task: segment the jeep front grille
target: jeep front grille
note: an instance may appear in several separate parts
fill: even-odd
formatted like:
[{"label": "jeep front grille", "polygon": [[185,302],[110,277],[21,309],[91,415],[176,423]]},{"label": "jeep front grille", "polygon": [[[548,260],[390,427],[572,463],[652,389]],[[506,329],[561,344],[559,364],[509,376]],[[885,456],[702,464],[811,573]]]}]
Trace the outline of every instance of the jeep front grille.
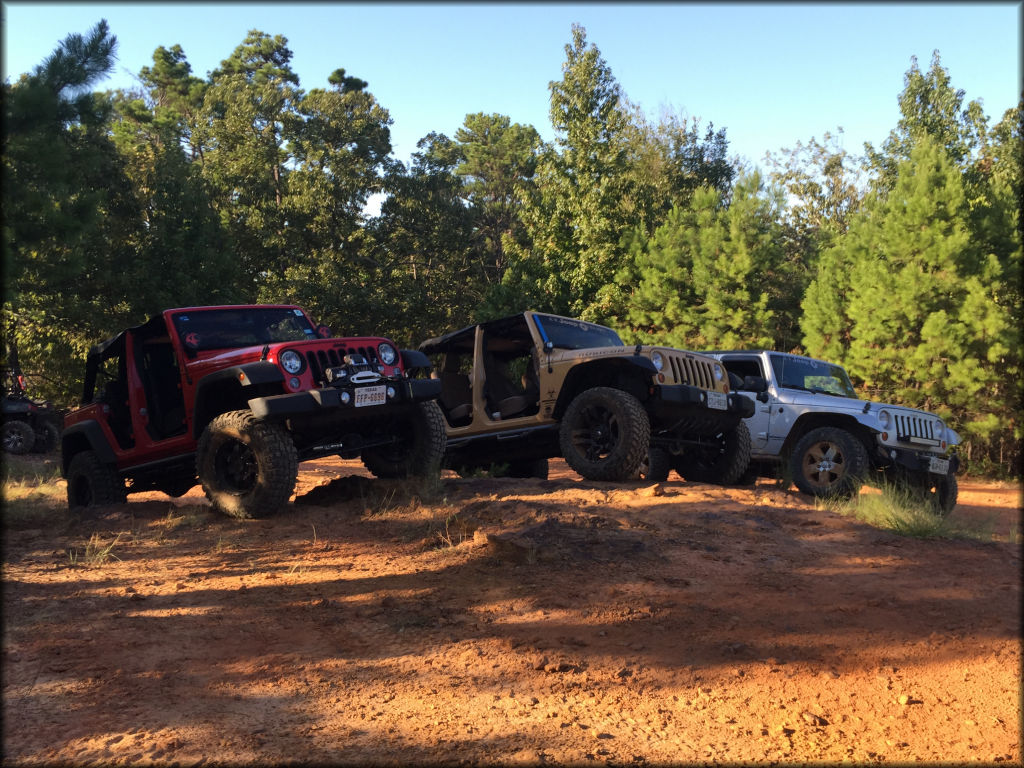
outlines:
[{"label": "jeep front grille", "polygon": [[344,365],[344,356],[348,354],[357,354],[362,356],[376,369],[379,363],[376,347],[372,346],[361,346],[359,347],[332,347],[325,349],[319,349],[307,351],[306,356],[314,381],[322,384],[327,382],[324,372],[326,368]]},{"label": "jeep front grille", "polygon": [[898,413],[893,416],[896,428],[897,441],[937,445],[941,442],[936,434],[937,421],[914,414],[904,414]]},{"label": "jeep front grille", "polygon": [[687,384],[709,390],[715,390],[712,365],[706,361],[683,356],[667,354],[671,372],[676,382]]}]

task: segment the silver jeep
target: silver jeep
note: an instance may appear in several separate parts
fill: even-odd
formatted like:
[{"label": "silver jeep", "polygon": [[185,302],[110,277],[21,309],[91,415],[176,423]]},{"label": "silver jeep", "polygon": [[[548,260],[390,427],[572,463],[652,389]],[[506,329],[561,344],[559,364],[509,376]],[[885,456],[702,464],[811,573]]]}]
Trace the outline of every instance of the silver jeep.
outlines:
[{"label": "silver jeep", "polygon": [[956,505],[958,459],[955,450],[960,438],[940,417],[925,411],[859,399],[845,370],[837,364],[792,354],[761,350],[757,351],[717,351],[705,353],[724,362],[736,391],[747,392],[756,400],[755,413],[746,419],[751,438],[751,473],[764,474],[783,468],[802,492],[819,497],[840,496],[853,494],[861,483],[879,474],[892,483],[926,494],[939,513],[946,514]]}]

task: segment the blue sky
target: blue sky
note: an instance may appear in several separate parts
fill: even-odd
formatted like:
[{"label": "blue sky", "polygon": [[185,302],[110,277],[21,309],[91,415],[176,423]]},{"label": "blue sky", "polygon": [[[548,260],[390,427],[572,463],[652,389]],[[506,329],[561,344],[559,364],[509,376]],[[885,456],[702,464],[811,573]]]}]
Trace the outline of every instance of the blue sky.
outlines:
[{"label": "blue sky", "polygon": [[39,64],[69,32],[83,33],[104,17],[119,40],[117,69],[99,88],[128,87],[157,47],[181,44],[196,75],[203,77],[240,44],[250,28],[286,37],[303,88],[325,87],[328,74],[338,67],[366,81],[378,101],[391,112],[394,155],[406,162],[417,141],[432,130],[453,135],[468,112],[496,112],[536,128],[547,141],[555,137],[548,118],[550,80],[559,80],[573,22],[582,24],[629,99],[655,118],[663,108],[727,130],[731,153],[761,165],[765,154],[843,128],[842,146],[856,155],[866,140],[879,145],[899,119],[897,100],[913,55],[925,71],[936,48],[954,86],[965,91],[967,100],[980,98],[994,125],[1021,95],[1021,3],[621,3],[185,3],[2,2],[3,77],[13,79]]}]

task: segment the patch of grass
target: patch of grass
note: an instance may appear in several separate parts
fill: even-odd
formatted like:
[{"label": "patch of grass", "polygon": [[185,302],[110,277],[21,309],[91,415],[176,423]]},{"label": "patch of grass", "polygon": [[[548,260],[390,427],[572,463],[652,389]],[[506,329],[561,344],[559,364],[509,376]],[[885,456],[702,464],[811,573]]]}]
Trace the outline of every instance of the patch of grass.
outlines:
[{"label": "patch of grass", "polygon": [[57,471],[32,474],[18,471],[12,473],[5,462],[2,500],[3,504],[3,526],[13,529],[48,528],[68,524],[70,520],[66,499],[66,488]]},{"label": "patch of grass", "polygon": [[461,517],[457,511],[448,515],[439,529],[432,532],[438,543],[436,549],[450,549],[458,546],[473,537],[476,527]]},{"label": "patch of grass", "polygon": [[879,493],[856,493],[851,498],[842,500],[820,500],[819,505],[845,516],[853,517],[872,526],[891,531],[902,536],[924,539],[948,539],[961,538],[991,541],[993,537],[992,521],[965,524],[956,522],[949,517],[938,514],[930,502],[911,490],[892,484],[884,483],[879,486]]},{"label": "patch of grass", "polygon": [[46,457],[35,454],[15,455],[4,452],[2,463],[2,479],[5,487],[9,484],[45,485],[61,479],[59,460],[52,457]]},{"label": "patch of grass", "polygon": [[364,498],[364,504],[368,505],[371,512],[371,516],[385,516],[397,510],[403,506],[403,499],[398,498],[398,486],[389,488],[383,493],[379,495],[373,494],[368,498]]},{"label": "patch of grass", "polygon": [[123,534],[119,532],[111,542],[105,543],[99,533],[93,533],[82,552],[72,548],[67,552],[69,561],[72,566],[79,565],[90,567],[97,567],[103,565],[111,558],[121,560],[113,554],[113,550]]},{"label": "patch of grass", "polygon": [[1017,544],[1024,543],[1024,536],[1023,538],[1017,524],[1011,524],[1008,534],[1008,542],[1012,544]]},{"label": "patch of grass", "polygon": [[444,505],[448,502],[443,493],[443,484],[439,476],[421,477],[400,480],[380,481],[370,493],[360,493],[360,501],[368,517],[386,517],[400,513],[408,514],[438,504]]},{"label": "patch of grass", "polygon": [[430,472],[423,476],[412,477],[399,481],[392,492],[392,496],[396,491],[400,498],[413,502],[418,502],[426,504],[431,504],[440,500],[444,494],[444,488],[439,468],[434,471]]},{"label": "patch of grass", "polygon": [[190,506],[176,507],[172,505],[168,510],[167,516],[159,523],[166,534],[182,528],[188,528],[192,529],[200,527],[207,521],[208,511],[205,507],[197,506]]}]

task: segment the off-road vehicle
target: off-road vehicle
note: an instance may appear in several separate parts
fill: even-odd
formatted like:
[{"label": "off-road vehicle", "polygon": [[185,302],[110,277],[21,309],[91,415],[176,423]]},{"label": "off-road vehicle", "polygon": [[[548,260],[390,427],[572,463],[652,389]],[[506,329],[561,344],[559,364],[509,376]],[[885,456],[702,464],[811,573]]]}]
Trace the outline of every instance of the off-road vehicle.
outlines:
[{"label": "off-road vehicle", "polygon": [[756,351],[719,351],[707,353],[724,363],[731,375],[737,375],[736,390],[744,389],[739,377],[763,377],[768,385],[766,391],[752,394],[757,400],[756,412],[746,419],[752,439],[752,471],[767,475],[781,471],[788,474],[801,492],[818,497],[851,495],[861,484],[879,474],[891,482],[926,493],[939,511],[947,513],[956,505],[958,457],[954,452],[960,437],[937,416],[925,411],[860,400],[844,368],[839,365],[798,355],[760,350]]},{"label": "off-road vehicle", "polygon": [[418,348],[429,357],[441,379],[440,404],[447,424],[448,443],[445,464],[462,473],[501,466],[511,476],[547,476],[547,459],[562,456],[573,470],[589,480],[665,479],[673,466],[685,476],[723,483],[733,482],[747,469],[750,439],[742,419],[753,412],[753,400],[732,393],[723,364],[700,354],[657,346],[626,346],[613,329],[561,316],[528,311],[464,328],[424,342]]},{"label": "off-road vehicle", "polygon": [[429,373],[429,360],[416,350],[400,351],[384,337],[332,338],[326,326],[315,326],[303,309],[291,304],[173,308],[92,348],[87,359],[82,405],[67,416],[62,437],[62,464],[71,508],[121,502],[127,493],[156,489],[177,497],[199,482],[216,509],[243,519],[271,514],[287,503],[296,483],[298,461],[325,455],[359,458],[378,478],[423,475],[439,471],[445,440],[443,420],[436,403],[440,382],[412,374]]},{"label": "off-road vehicle", "polygon": [[5,387],[2,397],[2,439],[3,449],[11,454],[40,453],[49,453],[57,447],[60,431],[60,414],[49,402],[32,398],[26,388],[23,374],[18,370],[4,370],[3,375]]}]

